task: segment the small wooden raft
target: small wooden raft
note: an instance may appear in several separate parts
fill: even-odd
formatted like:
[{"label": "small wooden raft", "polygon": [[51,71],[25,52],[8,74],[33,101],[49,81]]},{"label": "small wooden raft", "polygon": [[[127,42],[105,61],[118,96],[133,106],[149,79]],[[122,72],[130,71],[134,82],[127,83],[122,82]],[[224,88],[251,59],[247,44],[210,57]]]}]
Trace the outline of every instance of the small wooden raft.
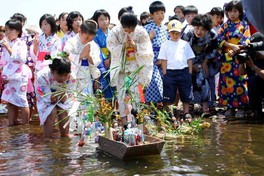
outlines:
[{"label": "small wooden raft", "polygon": [[146,135],[144,136],[146,142],[143,144],[131,146],[126,144],[122,142],[111,140],[102,136],[99,136],[99,142],[98,140],[99,147],[98,149],[111,154],[112,155],[122,160],[126,160],[130,159],[144,156],[149,155],[153,155],[160,154],[163,148],[165,141],[161,139]]}]

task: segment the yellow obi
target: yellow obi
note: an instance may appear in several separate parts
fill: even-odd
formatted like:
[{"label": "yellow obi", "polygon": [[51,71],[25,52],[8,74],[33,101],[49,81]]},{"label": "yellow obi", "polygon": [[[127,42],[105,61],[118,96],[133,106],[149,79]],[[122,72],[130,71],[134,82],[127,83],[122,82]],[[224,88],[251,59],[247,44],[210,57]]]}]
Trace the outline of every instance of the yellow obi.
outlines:
[{"label": "yellow obi", "polygon": [[60,39],[61,38],[64,36],[64,32],[61,30],[59,31],[57,31],[57,35]]},{"label": "yellow obi", "polygon": [[102,51],[106,58],[108,58],[109,54],[109,52],[108,48],[104,47],[106,48],[101,48],[101,52]]},{"label": "yellow obi", "polygon": [[127,49],[126,47],[126,61],[131,61],[136,60],[135,53],[136,51],[132,48],[128,47]]}]

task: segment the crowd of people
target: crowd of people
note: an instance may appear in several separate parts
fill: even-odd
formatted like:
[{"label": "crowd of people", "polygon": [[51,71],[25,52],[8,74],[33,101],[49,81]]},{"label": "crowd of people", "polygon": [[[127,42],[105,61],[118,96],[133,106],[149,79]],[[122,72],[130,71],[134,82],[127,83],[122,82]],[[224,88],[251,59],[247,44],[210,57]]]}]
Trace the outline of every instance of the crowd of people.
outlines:
[{"label": "crowd of people", "polygon": [[[118,14],[119,24],[110,26],[110,15],[105,9],[96,10],[91,18],[85,20],[79,11],[62,12],[56,20],[52,14],[45,14],[39,19],[40,35],[35,31],[23,31],[26,20],[24,14],[16,13],[0,28],[1,90],[1,98],[2,104],[7,104],[9,124],[11,126],[16,124],[19,111],[23,125],[28,124],[31,117],[37,112],[45,137],[51,138],[57,115],[59,118],[61,135],[66,136],[70,130],[67,124],[67,111],[72,106],[73,96],[68,90],[73,90],[93,96],[97,90],[101,90],[106,100],[117,100],[118,108],[123,124],[127,119],[127,94],[133,95],[134,102],[152,103],[156,106],[166,108],[173,104],[177,106],[180,100],[183,106],[182,117],[190,116],[190,106],[200,103],[203,116],[216,114],[216,107],[228,107],[222,115],[229,116],[243,117],[251,110],[256,118],[260,118],[262,114],[263,82],[263,54],[257,51],[248,55],[244,61],[238,54],[249,47],[251,42],[260,42],[264,40],[263,35],[255,30],[244,14],[241,1],[233,0],[220,7],[212,7],[211,11],[205,14],[199,14],[197,8],[192,5],[184,7],[179,5],[174,8],[174,16],[170,17],[169,21],[164,21],[166,9],[162,1],[155,1],[150,4],[149,11],[141,14],[139,20],[132,7],[123,7]],[[176,115],[171,113],[171,119]],[[227,20],[223,21],[225,15]]]}]

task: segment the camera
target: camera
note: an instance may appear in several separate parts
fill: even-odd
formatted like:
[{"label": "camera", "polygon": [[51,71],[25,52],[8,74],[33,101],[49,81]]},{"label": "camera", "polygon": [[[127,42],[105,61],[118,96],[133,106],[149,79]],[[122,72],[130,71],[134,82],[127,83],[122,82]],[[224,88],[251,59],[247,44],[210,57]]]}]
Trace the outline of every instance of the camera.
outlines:
[{"label": "camera", "polygon": [[243,50],[239,51],[241,52],[237,54],[237,58],[240,63],[244,63],[245,61],[249,59],[249,57],[254,61],[255,61],[260,58],[257,56],[257,52],[259,51],[263,51],[264,49],[264,35],[258,32],[254,34],[253,34],[250,39],[250,44],[244,47]]}]

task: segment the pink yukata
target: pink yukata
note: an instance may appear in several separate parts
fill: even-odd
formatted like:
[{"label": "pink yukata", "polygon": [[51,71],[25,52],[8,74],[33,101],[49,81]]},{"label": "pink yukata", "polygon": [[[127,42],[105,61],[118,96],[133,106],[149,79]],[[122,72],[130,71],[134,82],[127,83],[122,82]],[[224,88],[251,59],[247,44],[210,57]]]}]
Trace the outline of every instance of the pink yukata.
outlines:
[{"label": "pink yukata", "polygon": [[31,47],[31,54],[33,61],[34,59],[35,67],[35,71],[37,72],[45,67],[49,67],[48,66],[50,62],[46,60],[43,60],[40,55],[42,52],[48,53],[53,57],[57,56],[57,54],[59,51],[61,45],[60,40],[60,38],[56,35],[58,34],[53,34],[49,36],[48,35],[47,39],[44,33],[38,36],[40,44],[39,42],[39,45],[38,50],[36,54],[33,52],[33,44]]},{"label": "pink yukata", "polygon": [[27,60],[27,46],[25,42],[18,38],[16,38],[16,39],[12,41],[8,41],[9,45],[12,49],[12,53],[11,56],[6,48],[4,48],[2,55],[2,61],[3,67],[2,78],[8,80],[8,84],[5,84],[1,99],[14,105],[18,107],[28,107],[28,103],[26,93],[27,95],[27,90],[28,80],[32,78],[32,76],[30,68],[25,64]]},{"label": "pink yukata", "polygon": [[[63,109],[69,111],[73,104],[72,98],[69,92],[66,93],[67,98],[68,97],[67,101],[63,103],[59,102],[55,103],[51,103],[51,99],[52,91],[61,89],[60,88],[61,84],[54,80],[53,76],[49,68],[44,68],[44,69],[38,72],[37,75],[36,86],[37,92],[36,90],[37,100],[37,107],[40,120],[40,125],[43,125],[55,106],[58,106]],[[72,90],[72,85],[76,84],[74,79],[70,79],[66,81],[66,87],[63,87],[63,89]]]}]

